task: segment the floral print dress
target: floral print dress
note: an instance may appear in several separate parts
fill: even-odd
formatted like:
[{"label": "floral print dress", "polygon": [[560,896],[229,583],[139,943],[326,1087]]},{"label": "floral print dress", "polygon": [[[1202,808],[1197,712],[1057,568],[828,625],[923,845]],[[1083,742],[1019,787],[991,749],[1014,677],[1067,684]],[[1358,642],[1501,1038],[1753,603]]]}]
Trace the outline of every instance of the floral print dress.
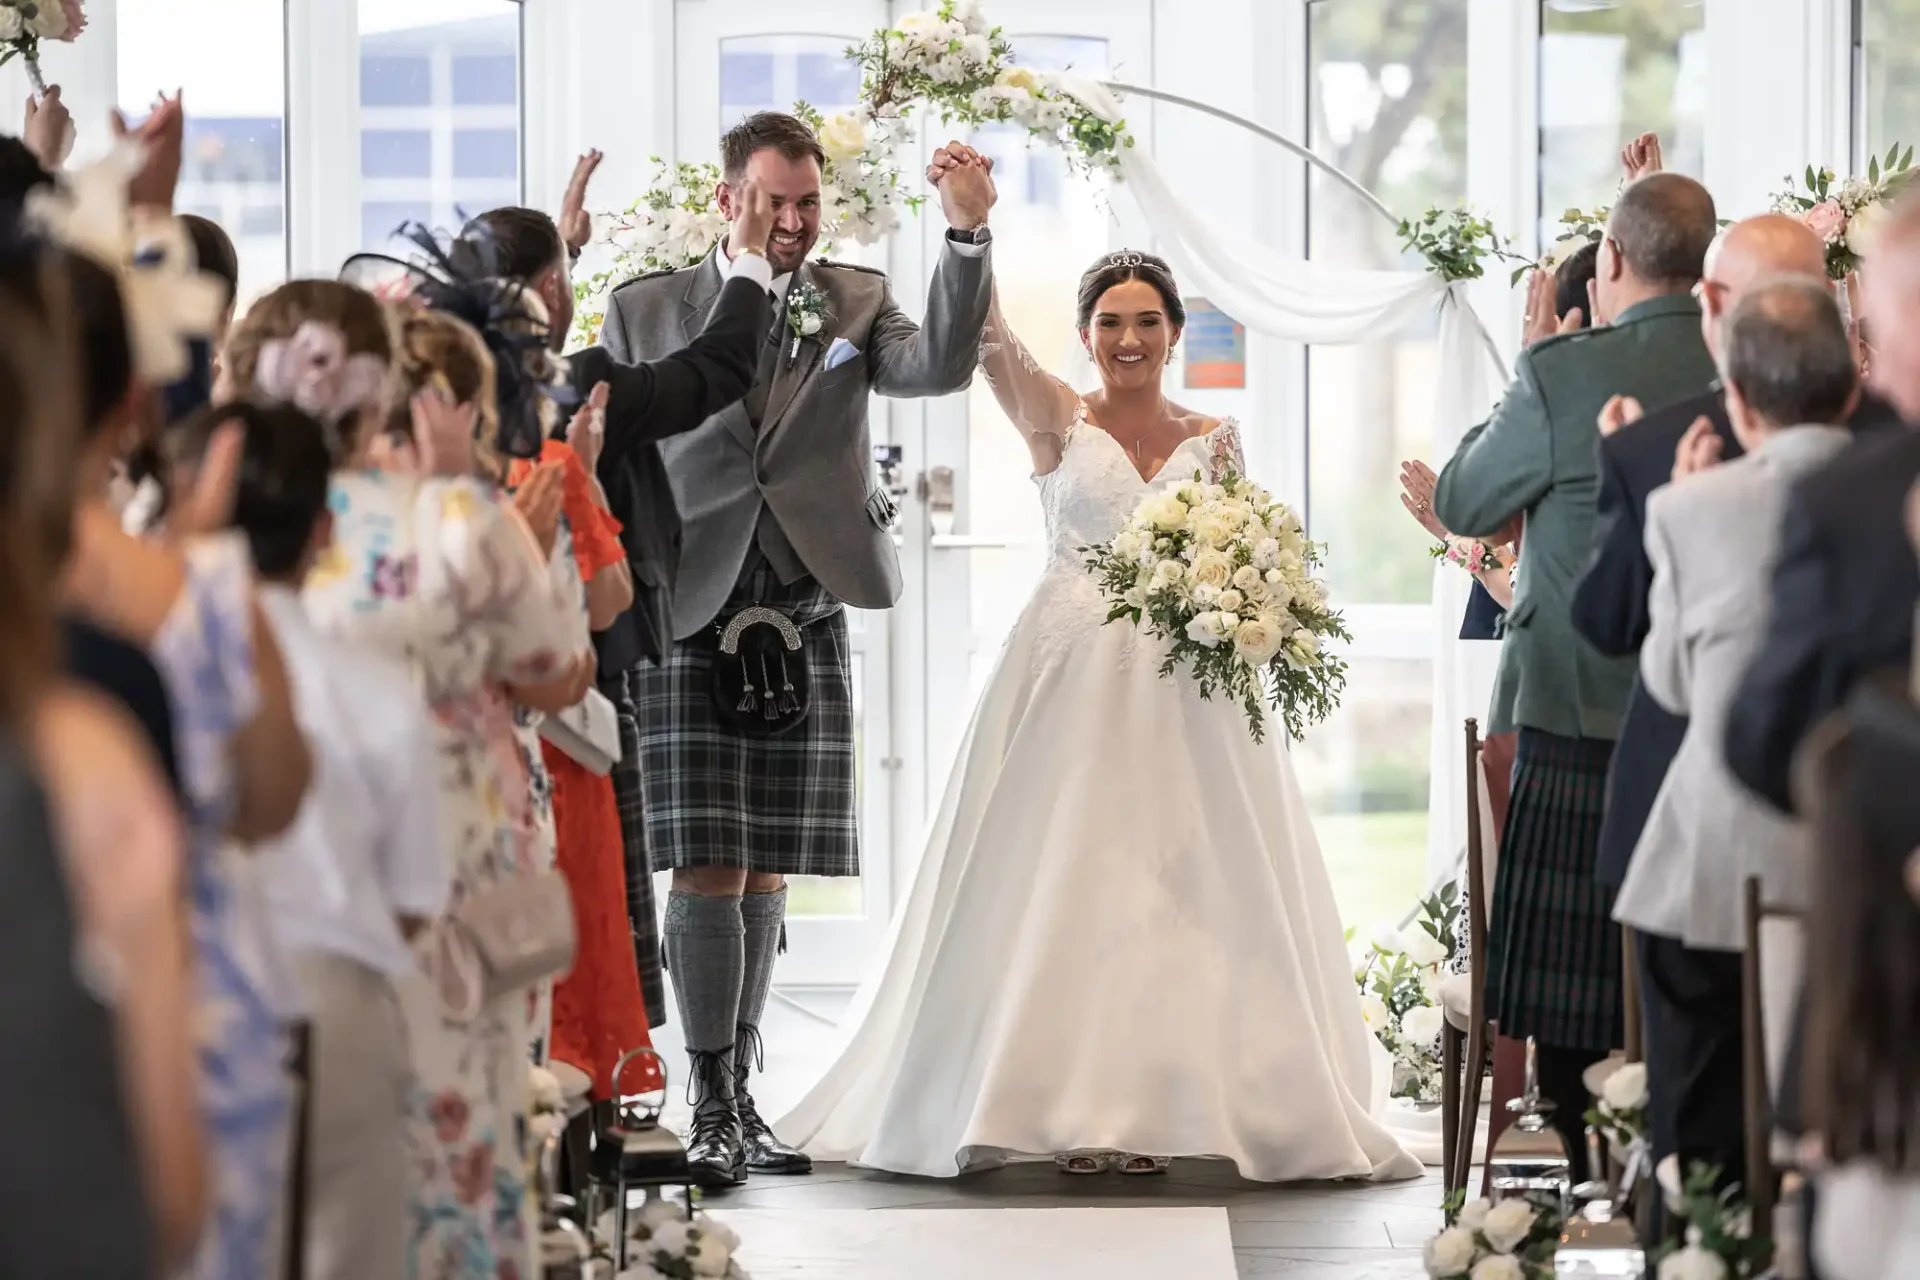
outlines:
[{"label": "floral print dress", "polygon": [[172,705],[188,827],[190,892],[203,1115],[210,1144],[211,1214],[195,1258],[184,1274],[206,1280],[255,1280],[272,1272],[289,1150],[291,1096],[285,1069],[285,1022],[295,1011],[268,920],[242,853],[227,846],[224,834],[237,800],[231,752],[234,735],[257,713],[258,697],[252,630],[253,573],[248,548],[240,536],[227,534],[188,543],[184,586],[151,644],[151,657],[164,678]]},{"label": "floral print dress", "polygon": [[[454,874],[449,905],[539,868],[531,783],[501,685],[549,680],[588,646],[586,618],[549,575],[523,523],[503,506],[494,490],[476,481],[357,473],[337,476],[331,496],[335,541],[306,583],[306,602],[316,625],[335,634],[359,639],[408,662],[420,681],[439,730],[441,824]],[[526,1218],[527,1001],[523,994],[502,998],[465,1024],[448,1018],[425,972],[400,983],[418,1078],[407,1128],[416,1182],[409,1240],[409,1267],[417,1280],[519,1279],[533,1275]]]}]

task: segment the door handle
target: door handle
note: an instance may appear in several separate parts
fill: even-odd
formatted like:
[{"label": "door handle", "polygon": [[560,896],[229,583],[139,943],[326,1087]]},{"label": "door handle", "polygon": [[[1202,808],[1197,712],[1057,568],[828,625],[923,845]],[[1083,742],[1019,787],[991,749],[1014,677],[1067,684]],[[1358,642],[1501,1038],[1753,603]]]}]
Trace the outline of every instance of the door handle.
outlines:
[{"label": "door handle", "polygon": [[933,467],[922,473],[919,482],[920,495],[927,506],[935,546],[943,545],[942,539],[952,538],[956,507],[956,485],[954,468],[942,465]]}]

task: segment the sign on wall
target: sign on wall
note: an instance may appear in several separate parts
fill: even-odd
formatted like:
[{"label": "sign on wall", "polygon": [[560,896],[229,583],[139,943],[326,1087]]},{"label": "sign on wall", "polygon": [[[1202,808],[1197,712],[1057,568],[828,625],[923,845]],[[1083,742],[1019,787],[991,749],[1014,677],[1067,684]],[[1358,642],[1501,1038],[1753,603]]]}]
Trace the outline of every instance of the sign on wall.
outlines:
[{"label": "sign on wall", "polygon": [[1183,336],[1185,377],[1184,386],[1189,389],[1244,389],[1246,385],[1246,337],[1244,327],[1204,299],[1194,298],[1187,301],[1187,321]]}]

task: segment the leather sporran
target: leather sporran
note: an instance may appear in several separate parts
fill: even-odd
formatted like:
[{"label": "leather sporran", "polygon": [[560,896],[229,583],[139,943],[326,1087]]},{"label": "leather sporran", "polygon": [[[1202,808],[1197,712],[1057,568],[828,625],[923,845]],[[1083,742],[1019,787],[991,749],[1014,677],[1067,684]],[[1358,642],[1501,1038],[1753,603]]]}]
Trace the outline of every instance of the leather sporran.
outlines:
[{"label": "leather sporran", "polygon": [[743,609],[720,627],[720,638],[712,672],[712,694],[716,713],[723,725],[744,736],[774,739],[803,725],[811,709],[811,679],[801,631],[791,618],[777,610],[757,605]]}]

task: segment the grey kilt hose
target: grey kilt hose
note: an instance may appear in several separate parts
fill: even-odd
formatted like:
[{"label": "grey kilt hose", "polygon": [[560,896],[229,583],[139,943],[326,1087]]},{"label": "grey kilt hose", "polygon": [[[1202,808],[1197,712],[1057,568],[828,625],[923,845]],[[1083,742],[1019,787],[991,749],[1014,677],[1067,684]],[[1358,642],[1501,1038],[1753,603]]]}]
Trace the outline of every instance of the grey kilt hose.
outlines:
[{"label": "grey kilt hose", "polygon": [[[639,734],[647,844],[654,870],[715,867],[778,875],[842,877],[859,875],[855,756],[856,744],[850,652],[844,607],[809,576],[783,586],[763,563],[734,590],[713,626],[677,643],[664,665],[641,664],[633,670],[632,692]],[[719,649],[719,630],[735,612],[754,603],[786,613],[799,626],[811,687],[811,709],[804,722],[779,738],[748,738],[725,725],[715,714],[711,684]]]}]

